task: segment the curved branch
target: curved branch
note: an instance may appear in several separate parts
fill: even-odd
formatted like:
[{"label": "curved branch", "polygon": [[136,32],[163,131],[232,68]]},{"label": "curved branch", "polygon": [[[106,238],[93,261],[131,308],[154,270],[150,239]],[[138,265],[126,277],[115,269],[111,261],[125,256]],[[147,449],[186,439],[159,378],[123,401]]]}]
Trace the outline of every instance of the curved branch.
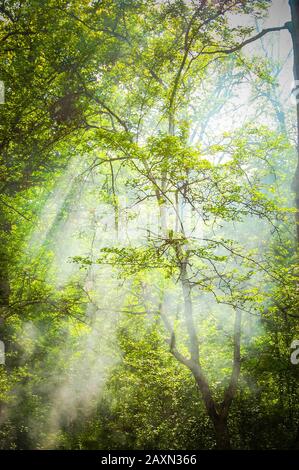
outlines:
[{"label": "curved branch", "polygon": [[261,38],[267,34],[271,32],[275,32],[283,30],[287,30],[290,31],[290,25],[288,22],[281,26],[269,28],[264,29],[261,31],[256,35],[252,37],[247,39],[241,43],[228,49],[218,49],[211,51],[202,52],[202,54],[209,55],[218,54],[216,53],[230,54],[236,52],[240,50],[247,45]]}]

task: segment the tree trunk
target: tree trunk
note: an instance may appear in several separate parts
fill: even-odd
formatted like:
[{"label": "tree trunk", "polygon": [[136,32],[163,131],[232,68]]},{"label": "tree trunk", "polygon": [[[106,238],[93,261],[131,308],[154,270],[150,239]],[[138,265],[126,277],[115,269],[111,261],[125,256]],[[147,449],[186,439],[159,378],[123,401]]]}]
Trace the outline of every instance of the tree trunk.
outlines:
[{"label": "tree trunk", "polygon": [[218,450],[222,450],[231,449],[231,446],[229,432],[228,427],[227,418],[226,418],[219,416],[218,418],[214,418],[213,421],[215,431],[216,443],[216,449]]}]

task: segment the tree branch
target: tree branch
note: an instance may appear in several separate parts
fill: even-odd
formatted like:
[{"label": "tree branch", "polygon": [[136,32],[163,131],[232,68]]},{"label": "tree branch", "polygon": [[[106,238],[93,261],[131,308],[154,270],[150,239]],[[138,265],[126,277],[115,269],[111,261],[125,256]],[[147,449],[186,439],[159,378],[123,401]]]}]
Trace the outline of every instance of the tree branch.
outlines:
[{"label": "tree branch", "polygon": [[230,54],[235,52],[241,49],[245,46],[261,38],[267,34],[271,32],[275,32],[283,30],[287,30],[290,31],[290,25],[288,22],[281,26],[269,28],[264,29],[254,36],[231,48],[227,49],[215,49],[217,50],[203,52],[202,54],[209,55],[220,53],[226,54]]}]

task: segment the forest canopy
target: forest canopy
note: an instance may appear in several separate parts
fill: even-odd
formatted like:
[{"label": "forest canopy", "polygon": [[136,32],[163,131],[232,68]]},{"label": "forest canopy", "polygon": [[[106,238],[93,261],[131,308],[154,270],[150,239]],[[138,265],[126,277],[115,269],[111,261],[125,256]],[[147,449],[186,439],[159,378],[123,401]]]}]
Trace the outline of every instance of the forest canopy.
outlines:
[{"label": "forest canopy", "polygon": [[299,344],[298,255],[299,237],[299,1],[277,0],[1,0],[0,5],[0,150],[0,449],[299,449],[298,361],[295,349]]}]

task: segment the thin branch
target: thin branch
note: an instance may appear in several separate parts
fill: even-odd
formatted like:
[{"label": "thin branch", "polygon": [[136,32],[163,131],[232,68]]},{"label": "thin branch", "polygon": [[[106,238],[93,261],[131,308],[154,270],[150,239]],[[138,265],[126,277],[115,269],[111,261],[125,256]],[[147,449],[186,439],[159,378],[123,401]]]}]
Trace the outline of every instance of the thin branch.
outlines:
[{"label": "thin branch", "polygon": [[256,35],[250,38],[249,38],[241,43],[228,49],[217,49],[210,51],[202,52],[202,54],[209,55],[218,54],[216,53],[230,54],[236,52],[240,50],[245,46],[261,38],[267,34],[271,32],[275,32],[284,30],[288,30],[289,32],[290,28],[289,23],[286,23],[282,26],[281,26],[269,28],[264,29]]}]

